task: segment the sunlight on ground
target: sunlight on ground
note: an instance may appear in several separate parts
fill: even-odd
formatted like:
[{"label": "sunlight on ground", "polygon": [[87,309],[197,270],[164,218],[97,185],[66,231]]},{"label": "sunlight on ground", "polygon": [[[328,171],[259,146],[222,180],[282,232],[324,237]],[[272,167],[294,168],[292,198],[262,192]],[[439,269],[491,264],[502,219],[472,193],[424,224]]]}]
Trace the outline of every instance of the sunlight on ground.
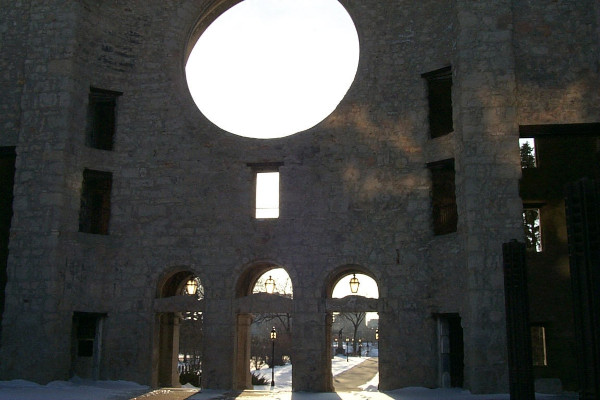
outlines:
[{"label": "sunlight on ground", "polygon": [[359,49],[358,37],[354,24],[344,7],[336,0],[245,0],[225,12],[206,29],[191,52],[186,67],[186,75],[190,91],[197,106],[207,118],[222,129],[238,135],[257,138],[283,137],[313,127],[333,112],[353,82],[358,67]]}]

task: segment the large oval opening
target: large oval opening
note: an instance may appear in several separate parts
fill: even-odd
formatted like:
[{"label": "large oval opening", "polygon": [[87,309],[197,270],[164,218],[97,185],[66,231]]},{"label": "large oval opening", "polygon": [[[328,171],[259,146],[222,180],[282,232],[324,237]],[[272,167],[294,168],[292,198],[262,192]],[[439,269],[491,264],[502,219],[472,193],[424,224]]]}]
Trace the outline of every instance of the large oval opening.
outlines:
[{"label": "large oval opening", "polygon": [[266,139],[284,137],[313,127],[333,112],[350,88],[357,71],[359,55],[358,34],[350,16],[342,5],[336,0],[245,0],[226,11],[211,24],[198,39],[189,56],[186,66],[186,76],[191,95],[200,111],[213,123],[225,131],[241,136]]}]

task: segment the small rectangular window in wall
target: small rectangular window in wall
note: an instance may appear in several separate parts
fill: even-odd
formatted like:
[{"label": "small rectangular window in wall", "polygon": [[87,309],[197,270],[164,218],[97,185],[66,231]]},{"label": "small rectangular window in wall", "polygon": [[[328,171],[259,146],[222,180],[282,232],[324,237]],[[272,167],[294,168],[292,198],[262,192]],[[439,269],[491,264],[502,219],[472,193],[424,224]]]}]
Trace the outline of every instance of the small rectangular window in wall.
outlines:
[{"label": "small rectangular window in wall", "polygon": [[271,171],[269,172],[256,172],[256,219],[271,219],[279,217],[279,171]]},{"label": "small rectangular window in wall", "polygon": [[455,172],[453,159],[449,159],[428,164],[431,173],[432,185],[432,212],[434,235],[441,235],[456,232],[458,218],[455,191]]},{"label": "small rectangular window in wall", "polygon": [[116,126],[117,104],[117,99],[123,93],[94,88],[90,88],[88,110],[86,133],[86,145],[93,148],[104,150],[112,150]]},{"label": "small rectangular window in wall", "polygon": [[534,366],[548,366],[547,360],[546,337],[545,326],[531,326],[532,352],[532,360]]},{"label": "small rectangular window in wall", "polygon": [[525,206],[523,209],[523,226],[526,246],[527,250],[535,252],[542,252],[542,242],[540,218],[540,207]]},{"label": "small rectangular window in wall", "polygon": [[452,76],[451,67],[449,66],[444,68],[426,73],[421,75],[427,82],[428,95],[429,115],[430,137],[435,138],[451,133],[453,131],[452,100],[451,92],[452,82]]},{"label": "small rectangular window in wall", "polygon": [[91,170],[86,169],[83,173],[83,180],[81,196],[81,201],[79,221],[79,232],[98,234],[108,234],[109,223],[111,206],[110,201],[112,182],[112,173],[108,172]]},{"label": "small rectangular window in wall", "polygon": [[521,168],[536,168],[537,166],[535,147],[535,138],[520,138],[519,140],[521,163]]}]

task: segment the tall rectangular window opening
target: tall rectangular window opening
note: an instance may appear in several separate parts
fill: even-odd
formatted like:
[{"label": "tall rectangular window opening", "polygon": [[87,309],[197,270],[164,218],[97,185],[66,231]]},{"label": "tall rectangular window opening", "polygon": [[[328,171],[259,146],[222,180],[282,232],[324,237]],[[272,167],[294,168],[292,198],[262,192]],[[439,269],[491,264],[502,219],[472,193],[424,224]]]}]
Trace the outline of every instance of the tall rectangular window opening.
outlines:
[{"label": "tall rectangular window opening", "polygon": [[546,337],[546,332],[544,326],[531,326],[532,352],[532,360],[534,366],[547,366],[548,364],[547,360]]},{"label": "tall rectangular window opening", "polygon": [[79,222],[79,232],[98,234],[108,234],[111,204],[110,201],[112,182],[112,173],[108,172],[91,170],[86,169],[83,173],[83,178]]},{"label": "tall rectangular window opening", "polygon": [[279,171],[271,171],[269,172],[256,172],[256,219],[273,219],[279,217]]},{"label": "tall rectangular window opening", "polygon": [[519,141],[520,152],[521,162],[521,168],[537,168],[537,163],[535,147],[535,138],[520,138]]},{"label": "tall rectangular window opening", "polygon": [[106,314],[83,312],[74,312],[72,319],[72,344],[71,348],[72,368],[73,372],[79,377],[91,379],[100,379],[100,367],[102,352],[102,346],[103,326]]},{"label": "tall rectangular window opening", "polygon": [[102,150],[112,150],[116,128],[117,108],[117,99],[123,93],[96,88],[90,87],[86,132],[86,145],[90,147]]},{"label": "tall rectangular window opening", "polygon": [[451,91],[452,83],[452,76],[451,67],[449,66],[420,75],[427,81],[428,96],[429,114],[430,137],[435,138],[446,135],[453,132],[452,101]]},{"label": "tall rectangular window opening", "polygon": [[427,164],[431,174],[432,186],[432,209],[433,229],[435,235],[441,235],[456,232],[458,219],[455,189],[455,178],[454,159],[449,159]]},{"label": "tall rectangular window opening", "polygon": [[535,206],[525,206],[523,210],[523,226],[526,246],[527,250],[535,252],[542,252],[542,247],[541,225],[540,220],[540,208]]}]

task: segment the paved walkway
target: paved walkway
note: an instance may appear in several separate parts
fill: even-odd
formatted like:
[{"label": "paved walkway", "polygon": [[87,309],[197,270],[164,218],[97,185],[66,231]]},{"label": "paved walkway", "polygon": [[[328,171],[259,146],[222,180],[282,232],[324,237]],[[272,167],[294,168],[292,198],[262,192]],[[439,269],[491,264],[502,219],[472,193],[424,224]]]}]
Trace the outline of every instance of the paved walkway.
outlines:
[{"label": "paved walkway", "polygon": [[201,390],[197,389],[170,388],[169,388],[162,388],[144,394],[131,399],[132,400],[183,400],[187,399]]},{"label": "paved walkway", "polygon": [[378,358],[370,358],[365,361],[352,368],[341,373],[333,378],[333,384],[336,392],[363,391],[360,387],[373,379],[378,372]]}]

